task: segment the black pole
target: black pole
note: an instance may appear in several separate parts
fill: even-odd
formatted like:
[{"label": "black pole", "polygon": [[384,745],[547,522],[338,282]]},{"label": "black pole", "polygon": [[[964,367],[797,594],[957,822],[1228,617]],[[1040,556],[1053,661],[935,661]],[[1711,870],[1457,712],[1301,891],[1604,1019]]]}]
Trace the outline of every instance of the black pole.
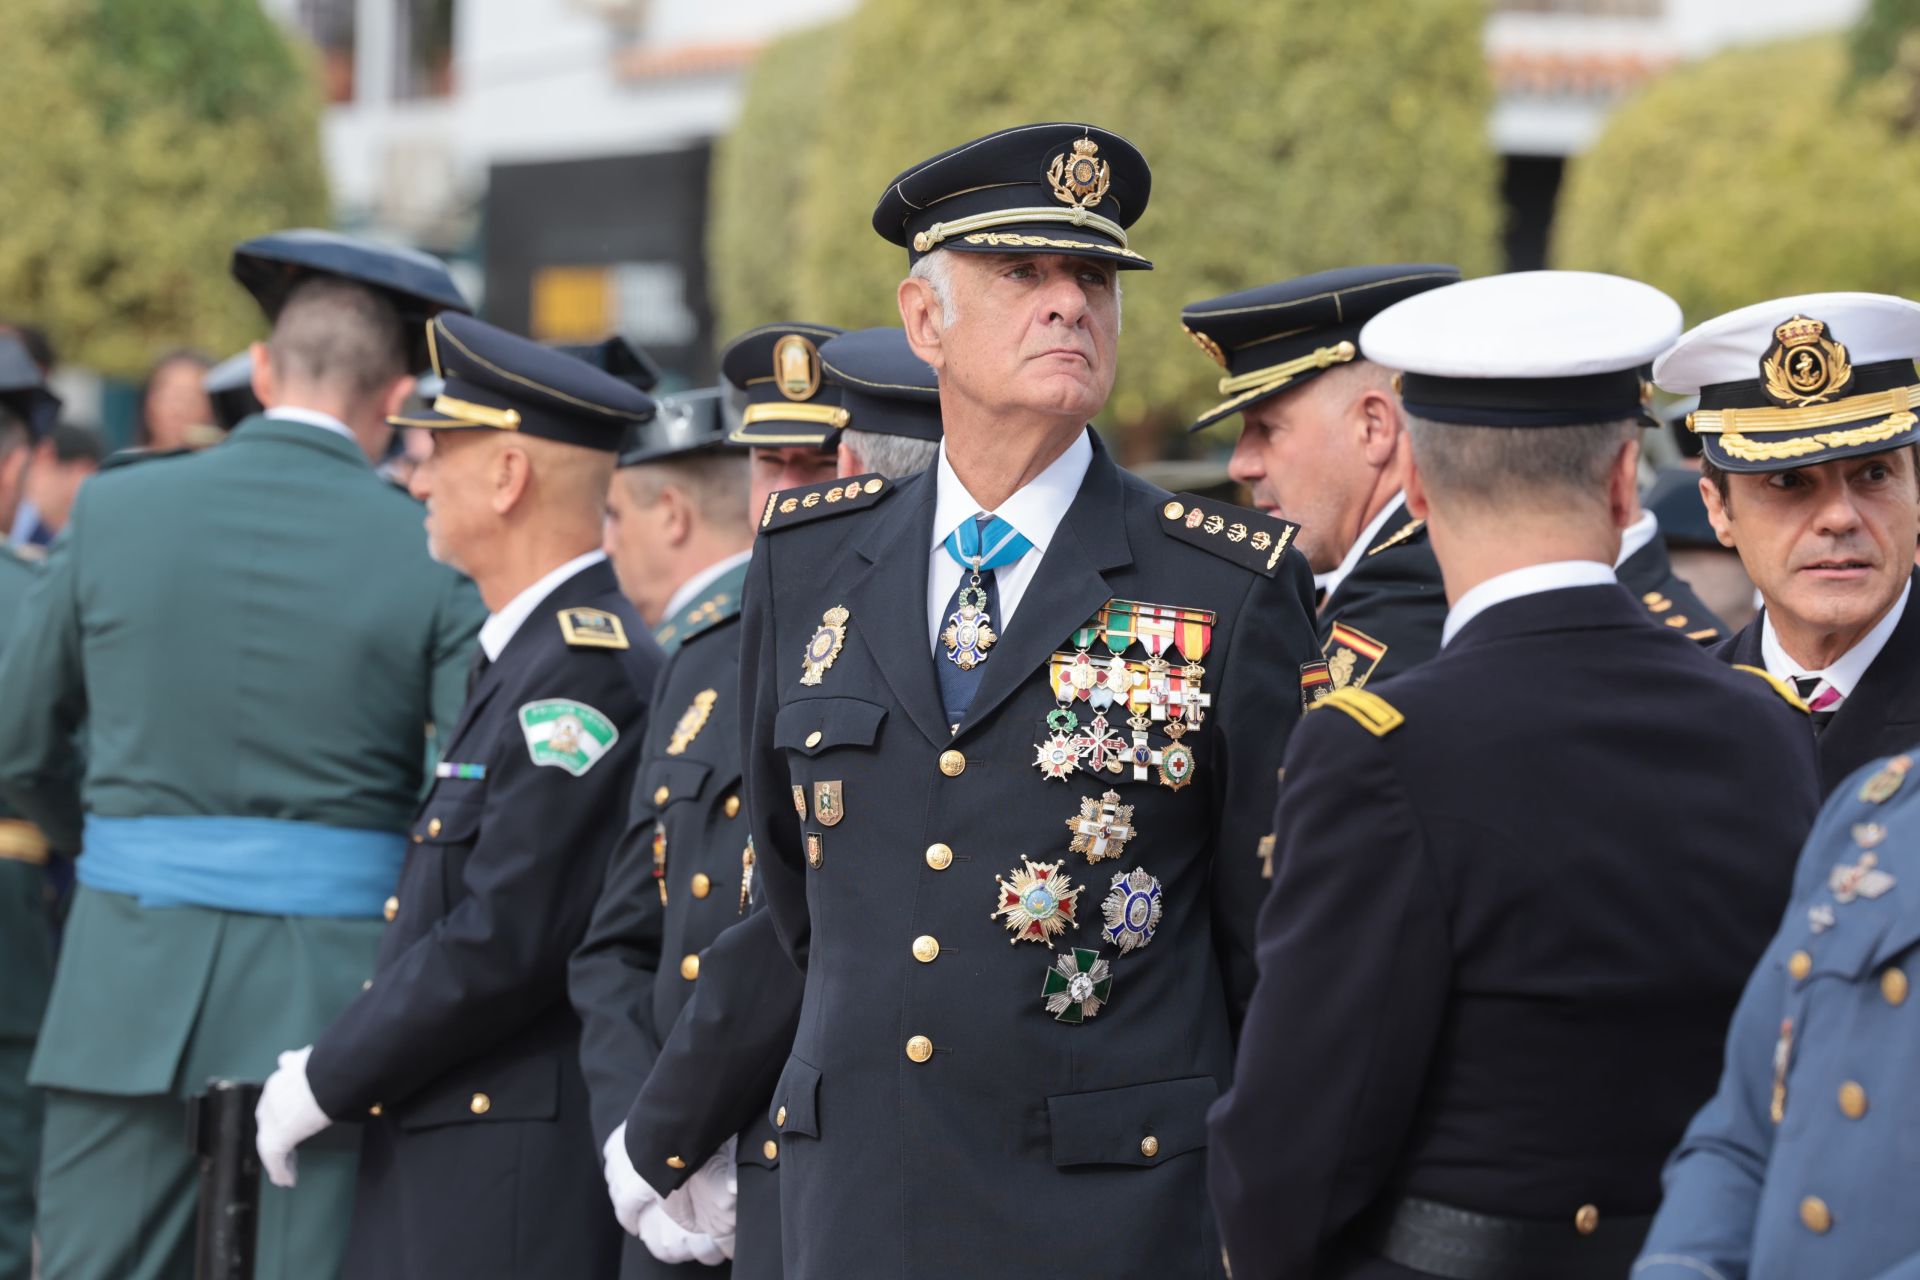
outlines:
[{"label": "black pole", "polygon": [[252,1280],[254,1275],[261,1171],[255,1147],[255,1110],[263,1087],[257,1083],[214,1078],[205,1091],[187,1100],[188,1141],[199,1160],[200,1178],[194,1280]]}]

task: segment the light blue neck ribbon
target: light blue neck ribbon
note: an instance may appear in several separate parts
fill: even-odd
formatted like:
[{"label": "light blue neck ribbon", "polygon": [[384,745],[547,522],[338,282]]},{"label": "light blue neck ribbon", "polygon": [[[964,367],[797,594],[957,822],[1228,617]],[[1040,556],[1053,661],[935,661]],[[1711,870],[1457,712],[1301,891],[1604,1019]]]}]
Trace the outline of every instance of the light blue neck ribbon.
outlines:
[{"label": "light blue neck ribbon", "polygon": [[950,557],[963,568],[982,572],[1012,565],[1033,549],[1033,544],[1002,518],[982,515],[962,523],[945,541],[944,546]]}]

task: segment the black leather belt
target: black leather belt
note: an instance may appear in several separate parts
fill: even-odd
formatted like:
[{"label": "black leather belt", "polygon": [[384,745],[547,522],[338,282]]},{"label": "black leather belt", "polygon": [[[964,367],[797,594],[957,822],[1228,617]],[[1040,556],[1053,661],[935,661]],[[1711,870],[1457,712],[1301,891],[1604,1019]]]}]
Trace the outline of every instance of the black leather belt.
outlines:
[{"label": "black leather belt", "polygon": [[1476,1213],[1421,1199],[1405,1198],[1378,1211],[1362,1229],[1358,1241],[1367,1252],[1410,1269],[1447,1280],[1620,1280],[1628,1274],[1652,1223],[1651,1216],[1594,1218],[1590,1232],[1582,1234],[1573,1215],[1560,1222],[1514,1219]]}]

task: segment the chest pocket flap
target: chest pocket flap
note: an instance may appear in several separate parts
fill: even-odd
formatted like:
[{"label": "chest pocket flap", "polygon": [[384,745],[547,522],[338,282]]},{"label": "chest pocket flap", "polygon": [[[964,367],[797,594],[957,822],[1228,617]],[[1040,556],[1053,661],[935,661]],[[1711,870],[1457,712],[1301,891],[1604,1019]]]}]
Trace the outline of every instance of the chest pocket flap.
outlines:
[{"label": "chest pocket flap", "polygon": [[1055,1166],[1100,1165],[1150,1166],[1206,1145],[1206,1111],[1219,1094],[1217,1082],[1207,1075],[1105,1090],[1053,1096],[1047,1099]]},{"label": "chest pocket flap", "polygon": [[697,799],[702,795],[713,769],[706,762],[682,759],[657,759],[648,762],[642,774],[637,799],[658,809],[677,800]]},{"label": "chest pocket flap", "polygon": [[844,697],[818,697],[798,700],[782,706],[776,715],[774,745],[812,756],[835,747],[871,746],[887,713],[886,707],[859,699]]}]

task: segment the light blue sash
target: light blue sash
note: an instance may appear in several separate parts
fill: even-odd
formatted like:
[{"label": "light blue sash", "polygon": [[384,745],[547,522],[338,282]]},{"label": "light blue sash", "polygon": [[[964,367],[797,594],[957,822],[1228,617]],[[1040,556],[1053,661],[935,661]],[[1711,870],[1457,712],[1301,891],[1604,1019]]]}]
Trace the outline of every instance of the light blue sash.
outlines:
[{"label": "light blue sash", "polygon": [[91,888],[135,897],[146,907],[195,906],[254,914],[377,919],[396,884],[405,853],[406,837],[398,833],[334,827],[310,822],[254,818],[199,816],[112,818],[88,815],[84,825],[83,854],[75,863],[79,882]]}]

